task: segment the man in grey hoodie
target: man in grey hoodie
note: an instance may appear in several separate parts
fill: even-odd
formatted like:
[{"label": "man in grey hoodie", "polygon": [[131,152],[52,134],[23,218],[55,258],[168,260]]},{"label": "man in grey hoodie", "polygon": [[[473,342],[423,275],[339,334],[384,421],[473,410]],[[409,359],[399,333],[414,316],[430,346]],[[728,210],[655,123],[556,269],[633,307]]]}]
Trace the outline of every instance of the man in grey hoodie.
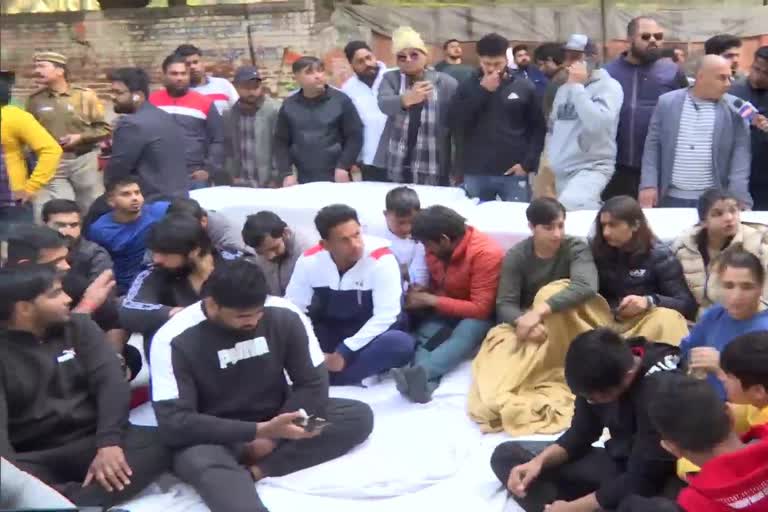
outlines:
[{"label": "man in grey hoodie", "polygon": [[616,137],[620,111],[623,101],[622,86],[603,69],[596,69],[595,48],[587,36],[573,33],[564,47],[566,55],[567,82],[557,90],[550,119],[551,132],[548,147],[548,156],[555,175],[559,201],[569,210],[590,209],[599,209],[601,202],[600,195],[615,171],[616,151]]}]

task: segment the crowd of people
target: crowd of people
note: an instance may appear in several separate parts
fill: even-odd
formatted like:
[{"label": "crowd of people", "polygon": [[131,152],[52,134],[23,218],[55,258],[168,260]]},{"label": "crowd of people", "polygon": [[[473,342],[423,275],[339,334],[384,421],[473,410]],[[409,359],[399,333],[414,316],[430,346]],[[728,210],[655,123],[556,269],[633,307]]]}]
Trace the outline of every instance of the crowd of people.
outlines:
[{"label": "crowd of people", "polygon": [[[678,54],[662,57],[663,31],[653,19],[641,16],[628,24],[629,51],[600,68],[594,43],[581,33],[533,50],[491,33],[476,42],[480,68],[465,65],[458,40],[444,43],[445,60],[431,68],[425,43],[413,29],[403,26],[392,35],[397,69],[387,69],[361,40],[344,48],[354,74],[339,90],[327,85],[322,61],[306,55],[292,65],[299,89],[281,103],[268,95],[257,67],[240,67],[232,82],[206,74],[202,50],[184,44],[163,61],[164,88],[150,92],[147,72],[134,67],[109,73],[117,122],[112,129],[94,91],[69,84],[66,56],[51,51],[35,54],[35,74],[43,87],[29,98],[26,111],[9,105],[12,77],[1,74],[2,150],[0,157],[0,449],[3,490],[0,507],[114,506],[134,497],[166,470],[193,486],[213,512],[266,511],[254,483],[341,458],[374,431],[374,413],[365,402],[329,397],[329,386],[369,385],[389,375],[405,401],[428,404],[445,375],[471,360],[468,414],[486,432],[504,431],[514,436],[564,432],[555,443],[502,442],[489,461],[495,475],[526,512],[768,510],[768,318],[763,300],[768,262],[768,227],[741,221],[742,210],[768,203],[759,175],[768,154],[768,46],[758,49],[749,76],[737,77],[741,41],[722,34],[709,40],[694,78],[684,76]],[[221,184],[249,187],[283,187],[318,181],[360,180],[394,182],[383,203],[384,229],[364,232],[356,210],[345,204],[326,205],[313,218],[317,234],[304,233],[267,209],[250,215],[241,227],[189,197],[189,190]],[[445,205],[422,206],[417,190],[407,184],[463,186],[470,198],[524,202],[531,235],[508,250]],[[643,207],[695,207],[700,221],[668,244],[654,236]],[[564,234],[568,210],[596,209],[593,232],[587,240]],[[130,409],[150,401],[158,426],[141,428],[128,423]],[[150,387],[130,385],[145,364],[149,367]],[[133,333],[143,336],[143,351],[128,342]],[[607,427],[610,435],[601,448],[593,446]]]}]

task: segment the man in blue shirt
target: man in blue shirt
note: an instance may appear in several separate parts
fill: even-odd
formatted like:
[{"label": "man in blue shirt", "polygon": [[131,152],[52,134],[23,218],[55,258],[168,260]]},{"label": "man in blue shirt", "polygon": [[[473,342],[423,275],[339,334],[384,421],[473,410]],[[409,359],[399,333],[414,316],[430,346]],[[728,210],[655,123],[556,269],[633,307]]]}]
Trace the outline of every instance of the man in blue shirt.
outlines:
[{"label": "man in blue shirt", "polygon": [[108,183],[106,187],[107,201],[112,211],[101,216],[88,227],[87,238],[107,249],[114,263],[114,271],[119,295],[124,295],[139,272],[144,269],[144,255],[146,251],[145,236],[151,226],[165,216],[169,203],[163,200],[145,205],[143,195],[136,178],[127,176]]}]

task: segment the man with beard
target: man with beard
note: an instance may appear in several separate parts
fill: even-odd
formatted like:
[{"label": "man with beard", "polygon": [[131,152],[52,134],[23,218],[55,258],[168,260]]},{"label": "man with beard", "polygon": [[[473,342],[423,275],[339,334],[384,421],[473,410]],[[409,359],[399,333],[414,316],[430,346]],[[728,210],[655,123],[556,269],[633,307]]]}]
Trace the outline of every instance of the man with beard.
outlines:
[{"label": "man with beard", "polygon": [[82,238],[81,212],[76,202],[64,199],[54,199],[43,205],[42,214],[43,223],[63,236],[69,249],[67,260],[72,270],[84,276],[88,281],[92,281],[103,272],[113,268],[113,262],[108,252],[101,246],[89,240]]},{"label": "man with beard", "polygon": [[16,466],[56,489],[78,506],[109,507],[132,498],[168,468],[168,454],[155,428],[129,425],[130,389],[123,377],[119,359],[104,339],[104,334],[88,316],[70,313],[71,298],[64,292],[55,270],[48,265],[32,265],[23,270],[8,268],[0,270],[0,429],[0,453]]},{"label": "man with beard", "polygon": [[238,100],[238,93],[233,86],[227,79],[207,75],[202,50],[191,44],[182,44],[175,49],[174,53],[184,58],[189,69],[190,73],[190,83],[192,90],[204,95],[213,101],[221,115],[233,107]]},{"label": "man with beard", "polygon": [[123,114],[116,123],[112,144],[112,152],[104,173],[105,183],[129,175],[134,175],[140,180],[142,191],[148,201],[158,198],[168,199],[177,196],[186,196],[188,192],[187,169],[185,163],[171,148],[183,148],[185,143],[181,130],[174,120],[172,116],[147,101],[149,94],[149,77],[142,68],[120,68],[110,73],[108,78],[111,82],[111,93],[115,113]]},{"label": "man with beard", "polygon": [[135,178],[126,177],[107,184],[107,201],[112,210],[102,215],[87,228],[86,237],[105,248],[109,253],[114,263],[114,272],[117,285],[118,295],[124,295],[135,278],[144,267],[144,255],[146,251],[145,239],[149,228],[166,214],[169,203],[162,201],[146,204],[140,186]]},{"label": "man with beard", "polygon": [[110,127],[104,117],[104,107],[93,90],[84,87],[71,85],[68,80],[67,57],[54,52],[41,52],[34,55],[35,83],[43,87],[28,97],[26,108],[60,144],[64,151],[55,176],[37,192],[35,200],[35,218],[39,221],[42,204],[53,198],[64,198],[76,200],[83,211],[87,210],[90,206],[103,192],[103,179],[98,171],[97,152],[98,143],[110,136]]},{"label": "man with beard", "polygon": [[363,124],[363,146],[356,166],[360,171],[364,181],[388,181],[386,169],[374,166],[373,162],[387,119],[378,106],[378,93],[383,75],[386,70],[385,64],[378,61],[368,45],[362,41],[350,41],[343,50],[354,72],[353,76],[346,81],[340,89],[352,99]]},{"label": "man with beard", "polygon": [[200,300],[202,287],[219,260],[240,258],[241,254],[214,250],[210,239],[201,225],[193,216],[170,214],[149,230],[146,240],[146,248],[152,252],[152,267],[138,274],[123,300],[120,315],[122,325],[131,331],[144,334],[145,354],[149,354],[149,341],[152,335],[171,317],[187,306]]},{"label": "man with beard", "polygon": [[275,213],[268,211],[262,211],[248,216],[242,231],[242,237],[246,244],[255,250],[257,257],[256,261],[266,276],[269,293],[276,296],[283,296],[290,281],[297,260],[303,253],[315,244],[310,238],[289,228],[285,222]]},{"label": "man with beard", "polygon": [[369,436],[373,427],[373,414],[369,406],[359,401],[328,397],[328,376],[318,344],[308,321],[287,300],[268,296],[264,277],[254,264],[242,260],[222,262],[214,269],[205,285],[204,298],[173,317],[154,337],[151,352],[151,376],[153,404],[161,434],[174,450],[174,472],[198,492],[210,510],[218,512],[267,512],[257,493],[255,483],[265,478],[286,475],[342,456]]},{"label": "man with beard", "polygon": [[536,66],[531,64],[531,55],[528,46],[524,44],[515,45],[512,50],[514,61],[516,65],[516,69],[512,73],[512,75],[521,77],[530,81],[535,87],[536,92],[539,97],[543,97],[547,86],[548,80],[545,74]]},{"label": "man with beard", "polygon": [[[104,332],[107,340],[124,359],[130,372],[129,378],[135,377],[141,369],[141,356],[135,348],[127,345],[128,333],[121,328],[119,324],[117,305],[114,294],[115,282],[109,255],[103,254],[104,250],[91,242],[79,239],[79,221],[74,220],[79,217],[79,212],[69,213],[49,214],[49,218],[56,218],[57,222],[51,222],[57,229],[46,226],[30,225],[19,229],[8,241],[7,258],[6,265],[20,270],[34,264],[52,266],[62,275],[62,285],[65,292],[72,300],[72,312],[89,315]],[[59,199],[50,201],[43,207],[44,216],[52,203],[63,202],[78,206],[72,201]],[[85,251],[78,253],[78,247],[82,250],[86,245],[99,249],[91,253]],[[85,259],[94,254],[98,255],[89,261]],[[63,235],[59,230],[75,236]],[[76,248],[72,248],[72,241],[76,242]],[[63,204],[61,210],[65,209]]]},{"label": "man with beard", "polygon": [[[278,170],[282,178],[282,185],[286,187],[301,183],[328,181],[342,183],[351,181],[349,172],[359,155],[363,140],[363,127],[353,103],[344,93],[327,85],[324,64],[317,57],[303,56],[292,64],[293,77],[300,86],[300,90],[285,99],[279,113],[275,135],[275,153]],[[297,174],[293,175],[293,166]]]},{"label": "man with beard", "polygon": [[436,71],[445,73],[453,77],[459,84],[465,79],[471,77],[475,70],[472,66],[463,63],[463,49],[460,42],[456,39],[450,39],[443,44],[444,60],[436,63],[434,67]]},{"label": "man with beard", "polygon": [[750,180],[749,184],[754,203],[754,210],[768,210],[768,156],[768,46],[762,46],[756,51],[749,75],[744,79],[738,80],[731,88],[730,93],[751,104],[757,112],[751,120],[751,144],[752,156]]},{"label": "man with beard", "polygon": [[638,17],[631,20],[627,27],[627,36],[630,42],[630,48],[615,60],[607,64],[605,68],[621,85],[624,92],[624,99],[621,110],[617,136],[617,147],[616,170],[611,180],[603,191],[602,198],[606,200],[619,195],[638,197],[642,156],[650,120],[659,97],[665,93],[688,86],[687,78],[678,65],[669,60],[660,58],[664,35],[657,22],[649,17]]},{"label": "man with beard", "polygon": [[[164,60],[162,66],[165,88],[153,92],[148,99],[152,104],[169,113],[183,132],[185,159],[188,173],[191,179],[190,188],[203,188],[207,186],[212,176],[222,171],[224,158],[223,145],[223,132],[221,118],[211,99],[195,91],[190,90],[190,72],[184,58],[173,53]],[[167,151],[174,151],[179,148],[168,147]]]},{"label": "man with beard", "polygon": [[234,84],[240,97],[232,108],[223,113],[225,158],[225,169],[235,185],[253,187],[278,187],[280,183],[274,163],[273,144],[280,102],[270,97],[268,89],[264,86],[261,75],[255,66],[242,66],[235,73]]},{"label": "man with beard", "polygon": [[741,39],[733,35],[727,34],[718,34],[708,39],[705,43],[704,49],[706,55],[719,55],[729,62],[731,69],[733,79],[738,79],[742,77],[739,71],[742,43]]}]

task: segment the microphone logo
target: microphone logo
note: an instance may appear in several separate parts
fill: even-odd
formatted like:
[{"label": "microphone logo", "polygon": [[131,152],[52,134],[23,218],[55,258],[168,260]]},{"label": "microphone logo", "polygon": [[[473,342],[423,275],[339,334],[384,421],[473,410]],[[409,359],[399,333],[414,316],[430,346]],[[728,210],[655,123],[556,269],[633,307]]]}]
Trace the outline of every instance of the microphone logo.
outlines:
[{"label": "microphone logo", "polygon": [[738,112],[739,116],[747,120],[751,120],[757,113],[756,109],[749,102],[745,102],[739,107]]}]

